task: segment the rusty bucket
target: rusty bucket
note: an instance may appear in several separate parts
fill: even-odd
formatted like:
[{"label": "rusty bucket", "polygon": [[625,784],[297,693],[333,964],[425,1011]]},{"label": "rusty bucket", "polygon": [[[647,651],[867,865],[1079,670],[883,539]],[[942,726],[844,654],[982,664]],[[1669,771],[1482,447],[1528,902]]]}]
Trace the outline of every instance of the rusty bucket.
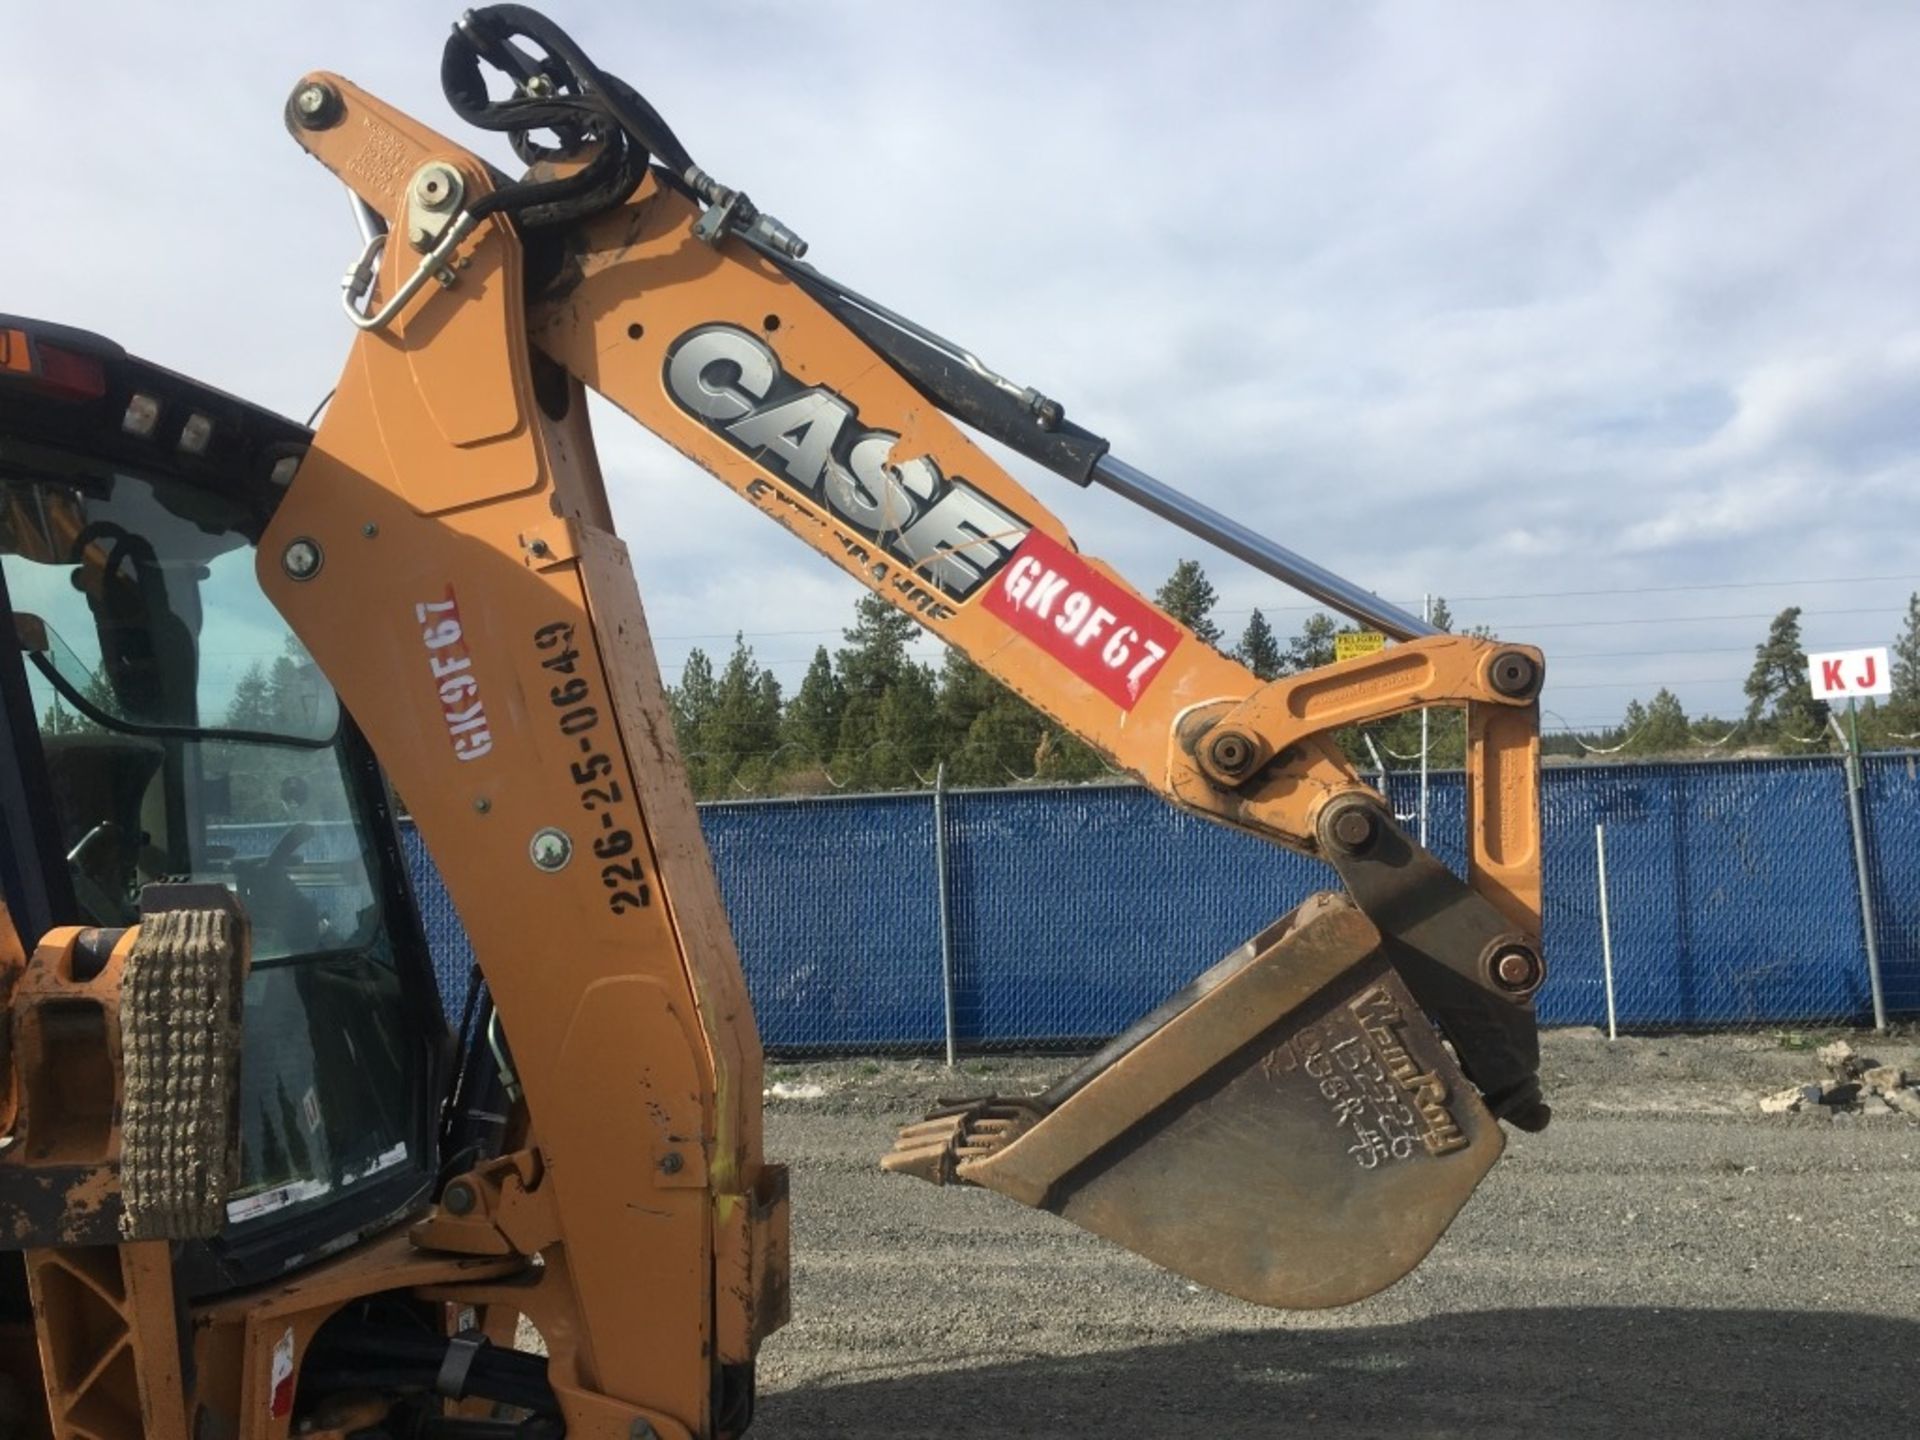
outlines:
[{"label": "rusty bucket", "polygon": [[1316,1308],[1353,1302],[1396,1282],[1424,1258],[1504,1149],[1501,1130],[1388,961],[1375,926],[1342,896],[1316,896],[1203,974],[1040,1097],[957,1102],[904,1129],[882,1167],[934,1181],[982,1186],[1056,1214],[1210,1288],[1273,1307]]}]

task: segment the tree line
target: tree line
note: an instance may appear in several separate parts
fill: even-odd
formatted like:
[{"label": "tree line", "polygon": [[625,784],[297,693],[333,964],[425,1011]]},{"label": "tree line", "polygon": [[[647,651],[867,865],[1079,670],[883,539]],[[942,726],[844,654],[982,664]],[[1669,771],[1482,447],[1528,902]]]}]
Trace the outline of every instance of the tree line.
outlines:
[{"label": "tree line", "polygon": [[[1617,727],[1572,738],[1579,753],[1647,757],[1678,757],[1729,752],[1745,754],[1813,754],[1840,748],[1832,707],[1813,696],[1801,630],[1802,607],[1790,606],[1775,615],[1756,651],[1744,688],[1747,710],[1730,719],[1708,715],[1688,716],[1677,696],[1663,686],[1650,701],[1631,700]],[[1920,593],[1909,596],[1899,637],[1891,647],[1892,694],[1883,700],[1868,697],[1858,708],[1857,725],[1862,748],[1899,748],[1920,740]]]},{"label": "tree line", "polygon": [[[696,794],[702,797],[928,787],[943,767],[947,783],[962,786],[1090,782],[1119,777],[1100,755],[957,652],[949,649],[937,668],[914,660],[907,649],[919,626],[876,593],[861,596],[840,648],[818,647],[797,689],[787,696],[777,677],[759,662],[741,634],[721,666],[698,647],[689,653],[679,683],[668,688],[675,728]],[[1182,559],[1155,595],[1158,605],[1204,642],[1238,659],[1264,680],[1333,663],[1339,633],[1356,630],[1315,612],[1284,642],[1260,609],[1253,611],[1232,643],[1214,617],[1218,594],[1198,562]],[[1415,714],[1339,737],[1357,765],[1418,762],[1420,719]],[[1435,709],[1428,728],[1431,764],[1443,768],[1464,763],[1465,726],[1460,712]],[[1445,630],[1450,619],[1444,600],[1435,607],[1434,620]]]},{"label": "tree line", "polygon": [[[703,797],[925,788],[943,768],[947,783],[962,786],[1095,782],[1118,777],[1096,752],[951,649],[937,667],[917,662],[908,651],[918,625],[876,594],[862,595],[839,648],[818,647],[798,688],[789,695],[739,634],[723,664],[695,648],[668,698],[695,792]],[[1745,685],[1747,710],[1730,718],[1688,714],[1670,688],[1628,703],[1618,725],[1543,735],[1544,755],[1586,759],[1818,753],[1835,745],[1827,706],[1812,696],[1797,606],[1773,618]],[[1360,629],[1314,611],[1285,639],[1258,608],[1231,639],[1216,618],[1217,592],[1198,561],[1181,560],[1154,596],[1159,606],[1200,638],[1266,680],[1334,663],[1339,635]],[[1857,718],[1863,745],[1884,747],[1920,740],[1920,595],[1914,595],[1893,653],[1893,697],[1864,703]],[[1336,741],[1361,770],[1416,768],[1422,751],[1421,719],[1417,713],[1335,734]],[[1427,715],[1426,754],[1431,769],[1457,768],[1465,763],[1464,712],[1437,706]],[[1447,603],[1438,600],[1431,619],[1444,632],[1453,626]]]}]

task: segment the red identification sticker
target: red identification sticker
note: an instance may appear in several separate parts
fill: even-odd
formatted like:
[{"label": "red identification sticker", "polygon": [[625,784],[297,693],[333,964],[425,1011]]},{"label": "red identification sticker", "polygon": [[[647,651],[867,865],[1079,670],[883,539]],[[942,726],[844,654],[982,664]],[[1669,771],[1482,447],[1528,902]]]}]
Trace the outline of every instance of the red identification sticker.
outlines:
[{"label": "red identification sticker", "polygon": [[294,1365],[295,1335],[293,1328],[288,1326],[283,1335],[276,1343],[271,1353],[269,1379],[269,1412],[272,1419],[283,1419],[290,1415],[295,1391],[295,1369]]},{"label": "red identification sticker", "polygon": [[1183,635],[1173,622],[1091,567],[1076,554],[1037,530],[1027,536],[983,597],[983,606],[1125,709],[1132,709]]}]

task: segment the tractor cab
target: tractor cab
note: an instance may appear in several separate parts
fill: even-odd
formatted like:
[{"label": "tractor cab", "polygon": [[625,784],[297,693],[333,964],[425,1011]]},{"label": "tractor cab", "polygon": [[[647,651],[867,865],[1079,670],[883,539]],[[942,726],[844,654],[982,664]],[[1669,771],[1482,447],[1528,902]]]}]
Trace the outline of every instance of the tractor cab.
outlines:
[{"label": "tractor cab", "polygon": [[[432,1094],[447,1034],[386,788],[368,746],[257,581],[255,543],[306,448],[304,428],[130,356],[96,335],[0,316],[0,888],[17,945],[0,994],[9,994],[42,937],[62,926],[87,927],[94,955],[141,919],[141,897],[151,885],[224,886],[243,912],[252,938],[241,1025],[238,1185],[229,1190],[221,1234],[187,1247],[179,1274],[190,1296],[251,1284],[380,1229],[419,1205],[435,1173]],[[0,1204],[49,1183],[35,1163],[68,1143],[51,1100],[40,1105],[33,1144],[0,1148]],[[78,1087],[91,1063],[78,1018],[56,1084]],[[15,1244],[85,1244],[80,1208],[69,1203],[56,1234],[19,1236]],[[86,1212],[102,1228],[114,1218],[112,1201]]]}]

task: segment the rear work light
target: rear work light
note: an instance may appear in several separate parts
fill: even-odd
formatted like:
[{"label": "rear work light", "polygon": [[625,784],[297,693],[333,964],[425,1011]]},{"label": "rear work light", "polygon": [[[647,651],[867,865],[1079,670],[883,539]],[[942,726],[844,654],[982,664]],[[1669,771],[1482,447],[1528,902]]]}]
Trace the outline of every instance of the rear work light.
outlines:
[{"label": "rear work light", "polygon": [[122,429],[127,433],[141,439],[150,438],[158,423],[160,408],[158,400],[149,395],[136,393],[130,399],[122,421]]},{"label": "rear work light", "polygon": [[178,442],[178,449],[184,453],[196,455],[204,454],[211,439],[213,423],[209,416],[199,412],[193,412],[183,424]]},{"label": "rear work light", "polygon": [[39,340],[25,330],[0,327],[0,382],[23,382],[51,398],[73,401],[98,399],[106,394],[106,374],[100,358]]}]

